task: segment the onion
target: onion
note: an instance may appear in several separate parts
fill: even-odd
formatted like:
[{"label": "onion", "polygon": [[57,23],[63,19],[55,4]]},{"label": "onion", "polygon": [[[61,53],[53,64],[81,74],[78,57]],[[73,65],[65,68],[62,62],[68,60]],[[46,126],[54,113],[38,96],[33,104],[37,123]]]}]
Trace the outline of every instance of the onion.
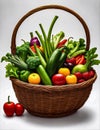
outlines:
[{"label": "onion", "polygon": [[40,43],[37,37],[32,37],[34,38],[31,38],[30,42],[30,46],[33,46],[35,42],[36,44],[36,45],[40,46]]}]

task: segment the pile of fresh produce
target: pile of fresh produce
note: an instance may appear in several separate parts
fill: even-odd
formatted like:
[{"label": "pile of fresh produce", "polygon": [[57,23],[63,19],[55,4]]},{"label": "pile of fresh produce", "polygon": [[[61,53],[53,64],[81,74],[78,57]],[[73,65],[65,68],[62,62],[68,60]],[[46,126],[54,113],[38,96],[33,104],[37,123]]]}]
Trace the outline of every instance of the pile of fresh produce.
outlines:
[{"label": "pile of fresh produce", "polygon": [[23,40],[23,44],[21,46],[17,46],[16,49],[16,53],[14,54],[8,53],[4,56],[2,57],[1,61],[4,61],[9,62],[6,66],[6,77],[14,77],[26,82],[34,84],[53,85],[57,85],[74,84],[83,82],[93,77],[95,73],[95,72],[92,66],[100,64],[100,60],[97,59],[98,55],[96,52],[97,48],[96,47],[89,49],[91,50],[86,50],[85,40],[81,38],[77,41],[70,37],[70,38],[66,39],[65,37],[65,33],[62,31],[54,35],[52,32],[55,23],[59,16],[55,16],[52,21],[48,30],[48,31],[47,35],[44,29],[42,24],[39,24],[42,33],[41,34],[37,31],[35,31],[35,35],[34,37],[32,31],[30,34],[31,38],[29,42],[27,42]]}]

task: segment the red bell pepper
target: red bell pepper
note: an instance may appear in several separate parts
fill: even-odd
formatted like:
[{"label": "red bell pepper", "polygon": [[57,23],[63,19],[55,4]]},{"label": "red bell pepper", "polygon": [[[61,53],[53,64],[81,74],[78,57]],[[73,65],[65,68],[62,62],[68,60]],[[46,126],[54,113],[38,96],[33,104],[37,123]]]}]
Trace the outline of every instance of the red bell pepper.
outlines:
[{"label": "red bell pepper", "polygon": [[15,106],[15,112],[17,116],[22,116],[24,112],[25,109],[24,108],[22,104],[18,103],[16,103]]},{"label": "red bell pepper", "polygon": [[8,96],[8,102],[4,103],[3,107],[4,113],[5,111],[6,116],[10,117],[14,115],[15,109],[15,103],[10,101],[10,96]]},{"label": "red bell pepper", "polygon": [[67,63],[73,63],[71,64],[76,65],[76,61],[75,57],[68,59],[67,57],[66,60]]},{"label": "red bell pepper", "polygon": [[85,59],[84,55],[79,55],[75,57],[76,62],[76,66],[78,64],[85,64],[86,63],[86,59]]},{"label": "red bell pepper", "polygon": [[[36,52],[34,45],[32,46],[30,46],[31,49],[35,54]],[[35,45],[39,48],[41,46]]]}]

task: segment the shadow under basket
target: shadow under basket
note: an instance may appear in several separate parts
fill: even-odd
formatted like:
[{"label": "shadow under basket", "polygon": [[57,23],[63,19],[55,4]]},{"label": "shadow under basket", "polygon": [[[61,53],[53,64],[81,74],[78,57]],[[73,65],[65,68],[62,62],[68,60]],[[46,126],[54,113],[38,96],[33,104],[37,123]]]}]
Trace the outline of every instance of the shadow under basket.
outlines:
[{"label": "shadow under basket", "polygon": [[97,77],[96,73],[95,76],[87,81],[86,81],[82,83],[70,85],[56,86],[51,86],[35,85],[27,83],[24,82],[14,78],[10,78],[10,79],[12,82],[13,87],[17,98],[20,103],[23,104],[23,105],[27,111],[33,115],[35,115],[45,117],[57,117],[66,116],[71,114],[75,112],[84,105],[84,104],[88,98],[90,94],[92,87],[93,84]]},{"label": "shadow under basket", "polygon": [[[97,77],[96,71],[94,77],[84,82],[76,84],[65,85],[59,86],[38,85],[35,85],[18,80],[20,79],[10,78],[11,82],[12,80],[12,85],[15,92],[17,98],[20,103],[24,106],[27,111],[33,115],[35,115],[43,117],[57,117],[66,116],[71,114],[75,112],[84,105],[84,104],[88,98],[92,89],[93,84]],[[86,49],[89,50],[90,44],[90,35],[89,30],[85,22],[82,18],[82,17],[72,10],[66,7],[58,5],[44,5],[46,6],[41,6],[34,9],[30,11],[21,18],[16,25],[13,32],[11,42],[11,53],[14,54],[16,53],[16,36],[19,28],[23,21],[31,15],[39,11],[49,9],[55,9],[62,10],[73,15],[79,20],[83,27],[86,35]]]}]

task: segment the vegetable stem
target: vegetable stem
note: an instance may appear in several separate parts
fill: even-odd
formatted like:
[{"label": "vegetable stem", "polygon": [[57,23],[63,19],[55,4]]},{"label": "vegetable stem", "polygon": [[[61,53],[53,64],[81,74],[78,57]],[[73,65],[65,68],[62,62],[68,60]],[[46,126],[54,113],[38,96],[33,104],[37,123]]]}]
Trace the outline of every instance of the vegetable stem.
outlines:
[{"label": "vegetable stem", "polygon": [[30,32],[31,40],[33,37],[33,32]]},{"label": "vegetable stem", "polygon": [[42,25],[43,24],[39,24],[41,30],[44,38],[45,41],[46,39],[46,34]]},{"label": "vegetable stem", "polygon": [[[54,47],[53,42],[51,42],[51,33],[52,33],[52,29],[53,29],[53,27],[57,19],[58,19],[58,16],[55,16],[52,21],[50,26],[48,32],[47,36],[46,36],[46,33],[43,27],[42,24],[39,24],[40,28],[42,32],[43,38],[38,31],[35,31],[39,38],[44,50],[44,54],[45,54],[45,59],[47,63],[53,51],[55,50],[53,48]],[[44,38],[44,39],[43,39]]]},{"label": "vegetable stem", "polygon": [[8,103],[10,103],[10,96],[8,96]]},{"label": "vegetable stem", "polygon": [[40,59],[41,63],[42,64],[45,69],[46,67],[46,61],[45,60],[38,49],[35,43],[34,45],[35,49]]},{"label": "vegetable stem", "polygon": [[[48,46],[47,37],[43,27],[42,24],[39,24],[41,30],[44,38],[44,41],[43,46],[46,59],[47,62],[48,60],[49,51]],[[45,44],[45,45],[44,46],[44,44]]]},{"label": "vegetable stem", "polygon": [[55,23],[58,18],[58,16],[55,16],[51,24],[48,32],[48,36],[47,37],[48,41],[50,41],[52,30]]}]

